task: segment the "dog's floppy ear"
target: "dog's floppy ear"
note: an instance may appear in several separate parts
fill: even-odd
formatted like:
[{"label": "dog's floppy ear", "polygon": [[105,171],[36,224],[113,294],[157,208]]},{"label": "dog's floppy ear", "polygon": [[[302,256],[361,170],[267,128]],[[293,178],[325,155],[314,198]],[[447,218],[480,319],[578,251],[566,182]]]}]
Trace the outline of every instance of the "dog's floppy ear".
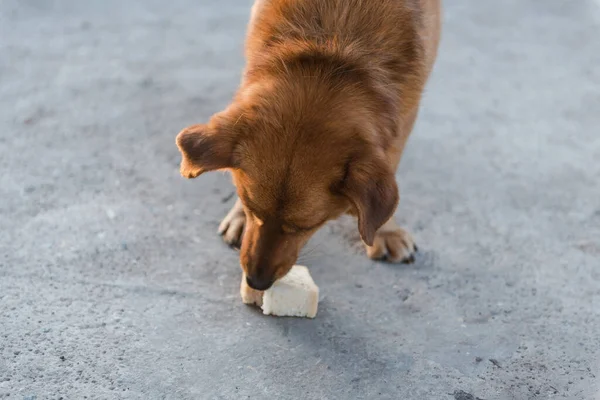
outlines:
[{"label": "dog's floppy ear", "polygon": [[350,162],[347,166],[346,176],[344,180],[342,192],[350,201],[353,205],[358,218],[359,231],[362,239],[367,245],[372,246],[377,230],[393,216],[399,201],[398,189],[394,174],[382,160],[373,159],[371,160]]},{"label": "dog's floppy ear", "polygon": [[182,155],[180,171],[182,176],[186,178],[195,178],[204,172],[221,169],[234,168],[235,166],[234,152],[237,141],[237,135],[231,130],[217,124],[209,124],[207,125],[194,125],[186,128],[177,135],[176,143]]}]

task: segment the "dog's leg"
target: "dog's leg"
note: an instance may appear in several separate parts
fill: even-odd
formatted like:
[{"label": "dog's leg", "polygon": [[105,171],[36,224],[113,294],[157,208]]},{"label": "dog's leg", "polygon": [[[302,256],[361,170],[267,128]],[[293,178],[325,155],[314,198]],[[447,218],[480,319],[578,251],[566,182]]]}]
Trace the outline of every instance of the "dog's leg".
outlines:
[{"label": "dog's leg", "polygon": [[399,262],[406,263],[410,263],[414,262],[414,254],[418,249],[411,235],[403,229],[399,227],[392,216],[376,233],[373,246],[366,246],[367,254],[371,259],[383,260],[395,263]]},{"label": "dog's leg", "polygon": [[[373,246],[366,246],[367,254],[371,259],[382,260],[394,263],[414,263],[414,254],[418,249],[410,233],[401,228],[396,222],[393,215],[376,233]],[[406,143],[414,127],[418,114],[418,107],[411,112],[400,130],[397,141],[394,149],[391,153],[390,163],[395,170],[398,168]]]},{"label": "dog's leg", "polygon": [[240,246],[246,220],[246,216],[244,212],[242,204],[239,197],[236,202],[225,218],[224,218],[219,227],[218,232],[226,243],[235,248],[239,248]]}]

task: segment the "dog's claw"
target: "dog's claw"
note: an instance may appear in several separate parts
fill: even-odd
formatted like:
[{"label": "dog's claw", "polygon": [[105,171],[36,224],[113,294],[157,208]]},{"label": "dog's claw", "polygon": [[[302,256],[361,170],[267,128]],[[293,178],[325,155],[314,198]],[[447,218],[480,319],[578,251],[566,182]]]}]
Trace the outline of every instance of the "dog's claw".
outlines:
[{"label": "dog's claw", "polygon": [[415,258],[413,254],[412,253],[409,257],[403,260],[403,263],[408,264],[413,264],[415,262]]},{"label": "dog's claw", "polygon": [[241,246],[241,242],[239,241],[231,243],[227,243],[231,249],[238,251],[240,250]]}]

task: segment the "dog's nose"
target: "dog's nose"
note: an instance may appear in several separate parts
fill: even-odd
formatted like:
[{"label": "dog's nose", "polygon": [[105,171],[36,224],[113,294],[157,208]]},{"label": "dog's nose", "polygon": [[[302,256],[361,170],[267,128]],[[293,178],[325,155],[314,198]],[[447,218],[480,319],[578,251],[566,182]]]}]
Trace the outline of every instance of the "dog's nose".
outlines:
[{"label": "dog's nose", "polygon": [[268,289],[272,286],[273,282],[272,280],[267,280],[252,278],[249,276],[247,276],[246,279],[248,286],[256,290],[263,291]]}]

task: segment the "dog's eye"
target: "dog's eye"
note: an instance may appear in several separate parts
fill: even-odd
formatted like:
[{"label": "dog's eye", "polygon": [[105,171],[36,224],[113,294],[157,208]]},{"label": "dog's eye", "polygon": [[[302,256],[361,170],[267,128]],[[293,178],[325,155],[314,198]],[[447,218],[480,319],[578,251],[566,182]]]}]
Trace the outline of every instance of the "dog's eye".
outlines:
[{"label": "dog's eye", "polygon": [[322,223],[309,227],[302,227],[294,224],[288,223],[286,223],[282,225],[282,230],[286,233],[292,234],[297,233],[309,232],[319,227]]}]

